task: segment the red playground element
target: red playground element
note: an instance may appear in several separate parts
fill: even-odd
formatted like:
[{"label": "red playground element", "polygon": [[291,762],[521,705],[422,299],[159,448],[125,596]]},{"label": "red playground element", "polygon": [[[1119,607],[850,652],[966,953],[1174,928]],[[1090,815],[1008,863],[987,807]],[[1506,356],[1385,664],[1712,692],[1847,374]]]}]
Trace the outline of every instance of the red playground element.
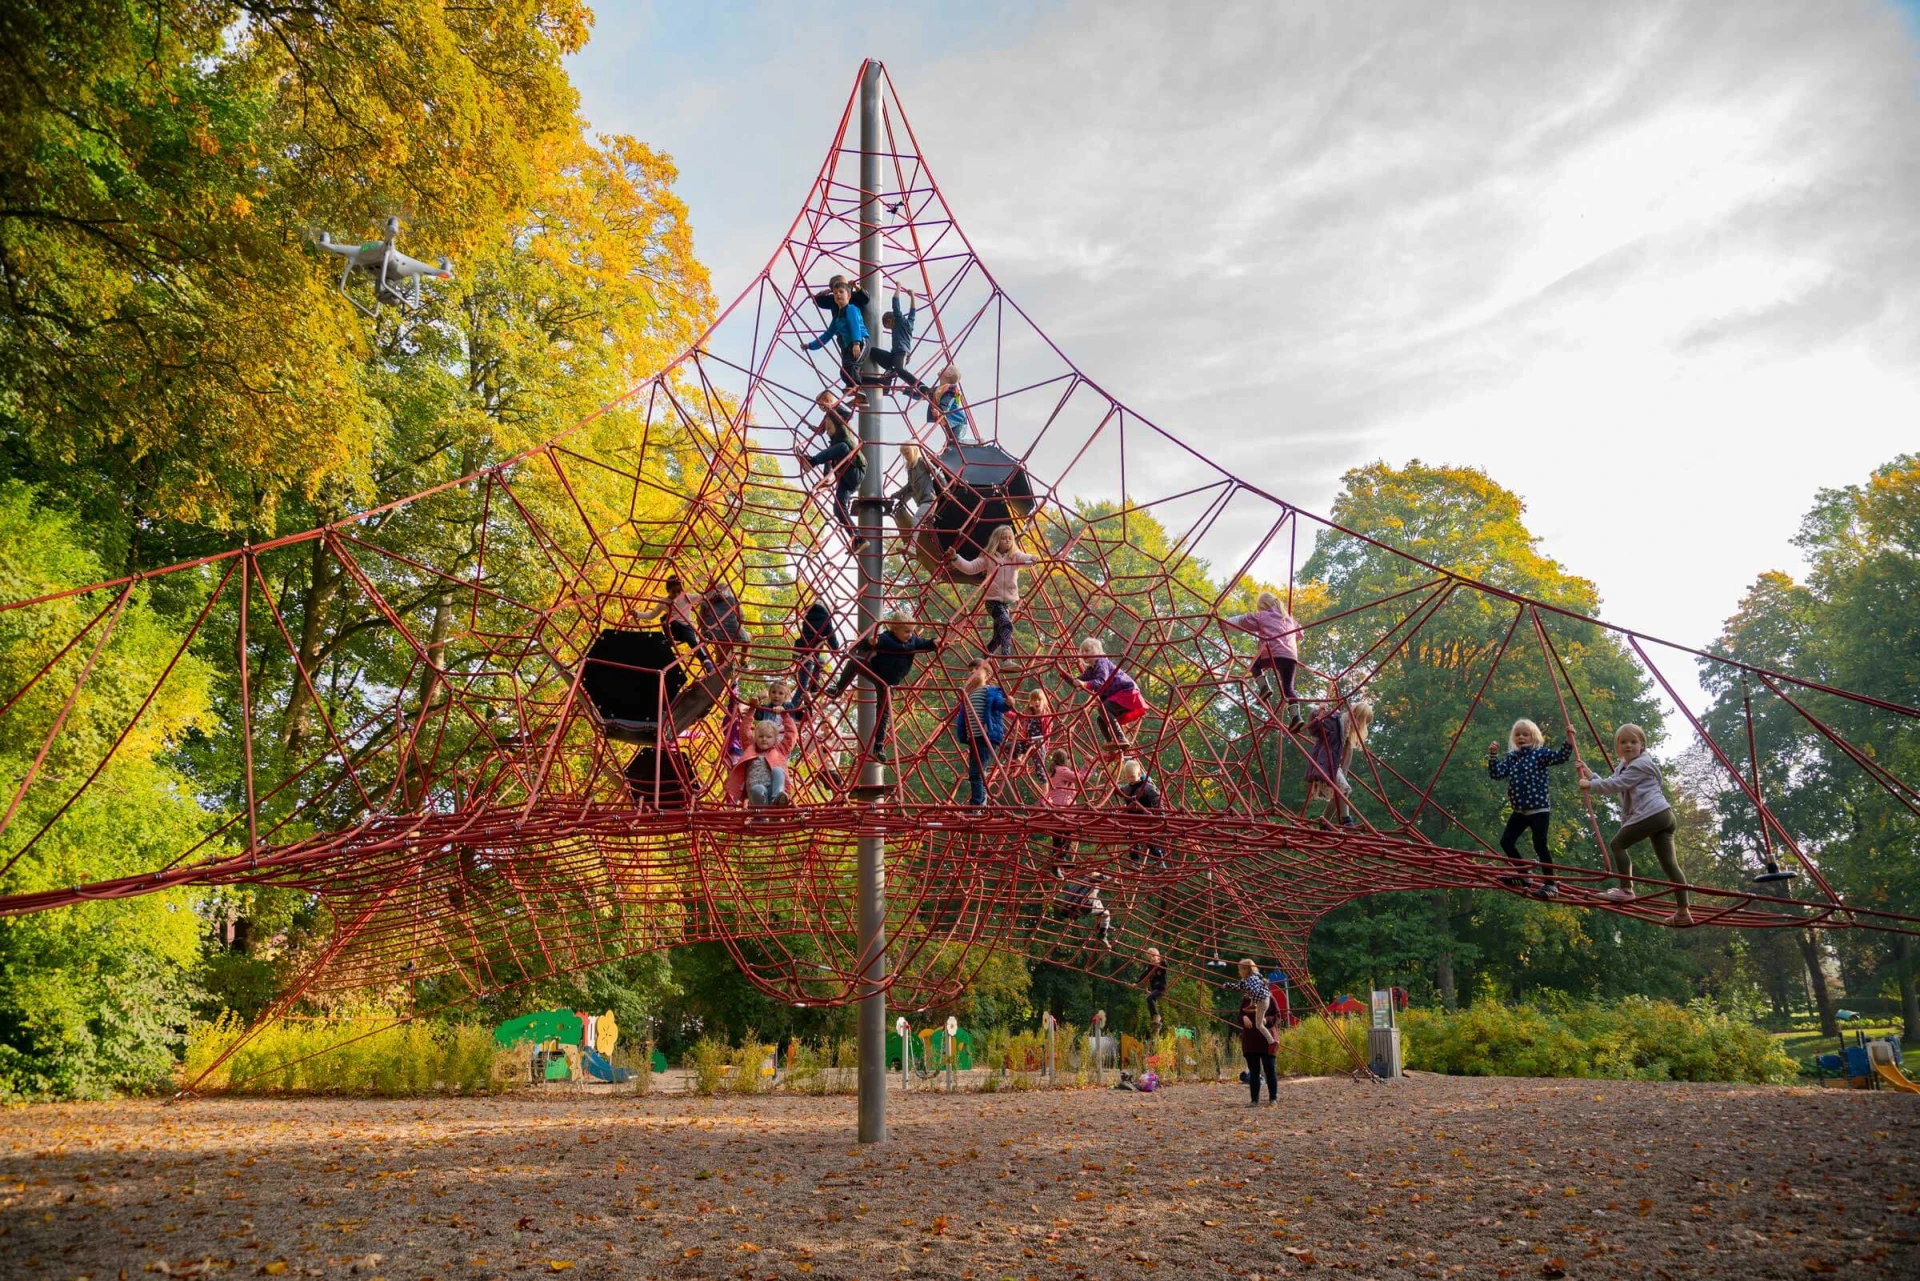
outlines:
[{"label": "red playground element", "polygon": [[[1546,673],[1588,760],[1601,767],[1612,733],[1564,637],[1610,632],[1671,695],[1662,661],[1716,665],[1848,753],[1860,777],[1920,815],[1920,792],[1814,712],[1913,718],[1915,709],[1720,660],[1417,560],[1297,508],[1127,409],[1069,361],[994,280],[945,202],[889,82],[883,106],[882,279],[870,283],[876,316],[898,288],[918,295],[908,377],[872,369],[865,392],[884,413],[885,448],[866,451],[883,495],[909,487],[899,445],[918,442],[935,479],[933,501],[852,502],[853,524],[880,538],[887,606],[908,609],[937,644],[892,688],[886,787],[857,796],[856,683],[839,694],[798,640],[809,604],[823,604],[847,645],[859,631],[855,565],[831,465],[801,467],[795,449],[821,450],[819,392],[844,386],[838,354],[804,348],[826,323],[814,297],[834,274],[857,275],[862,203],[848,107],[802,209],[763,269],[690,351],[587,422],[456,482],[330,524],[147,573],[0,605],[16,634],[48,634],[46,664],[0,697],[0,728],[33,763],[7,790],[0,840],[5,870],[58,829],[181,666],[167,663],[154,689],[111,688],[120,720],[79,745],[62,739],[68,709],[113,676],[110,641],[128,599],[170,582],[191,601],[179,654],[223,653],[235,673],[206,731],[234,745],[232,774],[204,781],[208,822],[138,876],[19,890],[0,899],[6,915],[185,886],[273,885],[315,896],[331,917],[331,936],[283,998],[398,985],[476,996],[655,948],[719,940],[758,987],[790,1003],[839,1004],[857,995],[855,842],[865,832],[886,836],[891,1005],[909,1010],[951,998],[994,947],[1106,974],[1131,975],[1151,943],[1178,974],[1246,953],[1285,968],[1305,1008],[1320,1007],[1306,968],[1307,935],[1326,912],[1362,896],[1399,891],[1524,889],[1479,816],[1448,813],[1433,796],[1445,768],[1474,768],[1463,719],[1422,777],[1406,777],[1362,745],[1348,767],[1357,826],[1321,825],[1302,811],[1304,738],[1249,680],[1250,642],[1219,627],[1227,588],[1256,573],[1285,593],[1315,538],[1400,560],[1408,576],[1368,604],[1305,620],[1299,688],[1311,705],[1358,699],[1461,600],[1494,610],[1494,634],[1459,679],[1482,694],[1505,662]],[[1916,918],[1841,902],[1810,855],[1817,837],[1771,809],[1748,736],[1718,738],[1682,707],[1729,796],[1745,798],[1761,855],[1799,872],[1798,885],[1694,890],[1693,920],[1726,927],[1914,930]],[[984,809],[967,807],[965,740],[953,735],[961,683],[991,633],[978,576],[956,579],[943,556],[977,554],[1004,521],[1042,561],[1024,568],[1011,651],[996,671],[1012,710]],[[724,782],[754,730],[751,700],[786,678],[798,727],[780,803],[730,804]],[[1147,710],[1124,746],[1076,677],[1090,636],[1139,684]],[[1672,886],[1643,878],[1632,900],[1607,899],[1599,869],[1562,864],[1559,904],[1666,922]],[[1085,777],[1070,804],[1047,804],[1044,758],[1059,747]],[[1160,800],[1122,805],[1114,793],[1127,755],[1145,764]],[[1045,746],[1018,753],[1033,689],[1049,695]],[[302,618],[296,585],[319,575],[332,585],[321,617]],[[696,604],[659,619],[674,574]],[[948,365],[961,371],[955,394],[935,386]]]}]

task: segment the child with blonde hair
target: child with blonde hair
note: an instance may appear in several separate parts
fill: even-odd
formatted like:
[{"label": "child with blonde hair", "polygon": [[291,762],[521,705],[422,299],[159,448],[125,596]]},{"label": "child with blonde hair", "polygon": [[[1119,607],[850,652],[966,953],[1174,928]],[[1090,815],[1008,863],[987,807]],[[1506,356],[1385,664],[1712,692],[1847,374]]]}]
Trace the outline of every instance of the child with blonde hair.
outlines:
[{"label": "child with blonde hair", "polygon": [[1617,727],[1613,741],[1618,764],[1612,774],[1603,778],[1593,773],[1583,761],[1576,762],[1581,790],[1596,794],[1621,798],[1621,826],[1606,845],[1610,867],[1621,883],[1604,894],[1617,901],[1633,900],[1631,846],[1649,840],[1667,879],[1681,887],[1674,894],[1676,908],[1668,923],[1682,927],[1693,925],[1685,877],[1678,864],[1674,840],[1676,825],[1672,806],[1665,794],[1660,767],[1649,754],[1646,731],[1633,723]]},{"label": "child with blonde hair", "polygon": [[950,447],[956,447],[964,443],[978,443],[977,434],[974,430],[960,385],[960,372],[955,365],[948,365],[939,374],[928,398],[927,423],[941,425],[946,433]]},{"label": "child with blonde hair", "polygon": [[[1144,819],[1158,812],[1162,805],[1162,796],[1142,761],[1137,758],[1129,758],[1121,764],[1116,791],[1127,811]],[[1167,852],[1157,845],[1142,842],[1133,844],[1129,850],[1129,857],[1137,863],[1144,863],[1148,857],[1164,867]]]},{"label": "child with blonde hair", "polygon": [[985,575],[984,603],[992,625],[991,637],[985,651],[989,655],[1005,655],[1011,653],[1014,629],[1013,610],[1020,602],[1020,567],[1037,563],[1038,557],[1020,550],[1015,529],[1009,524],[994,528],[980,557],[967,558],[954,551],[950,564],[962,573]]},{"label": "child with blonde hair", "polygon": [[787,803],[786,786],[789,758],[797,740],[797,725],[791,717],[782,715],[779,721],[755,720],[749,726],[746,748],[728,773],[726,792],[730,801],[757,807]]},{"label": "child with blonde hair", "polygon": [[[1510,729],[1507,754],[1501,756],[1498,742],[1488,744],[1487,767],[1490,778],[1508,781],[1507,799],[1511,808],[1500,840],[1501,849],[1517,866],[1526,867],[1518,852],[1518,834],[1528,830],[1542,878],[1536,890],[1544,898],[1556,898],[1558,891],[1553,873],[1554,861],[1547,842],[1551,814],[1548,769],[1573,757],[1574,743],[1571,727],[1567,729],[1564,747],[1545,750],[1542,731],[1534,721],[1524,718],[1515,721]],[[1504,882],[1516,888],[1534,888],[1531,879],[1503,878]]]},{"label": "child with blonde hair", "polygon": [[1109,745],[1131,746],[1133,739],[1132,725],[1146,715],[1147,707],[1135,681],[1104,653],[1104,643],[1097,637],[1087,637],[1080,642],[1079,652],[1086,665],[1072,680],[1095,697],[1100,713],[1099,723],[1103,737]]},{"label": "child with blonde hair", "polygon": [[1237,616],[1222,616],[1221,621],[1224,626],[1249,633],[1257,639],[1256,655],[1250,673],[1263,701],[1271,709],[1275,696],[1265,675],[1271,671],[1278,679],[1281,697],[1284,701],[1289,729],[1298,728],[1299,720],[1295,707],[1299,700],[1294,687],[1294,677],[1298,660],[1297,638],[1303,629],[1274,592],[1266,591],[1259,594],[1254,612]]},{"label": "child with blonde hair", "polygon": [[1348,770],[1354,751],[1365,746],[1374,712],[1372,704],[1365,699],[1343,706],[1336,688],[1333,705],[1313,718],[1306,727],[1310,740],[1307,757],[1308,773],[1307,806],[1320,794],[1328,798],[1320,818],[1332,817],[1342,826],[1357,827],[1357,820],[1349,806],[1350,783]]}]

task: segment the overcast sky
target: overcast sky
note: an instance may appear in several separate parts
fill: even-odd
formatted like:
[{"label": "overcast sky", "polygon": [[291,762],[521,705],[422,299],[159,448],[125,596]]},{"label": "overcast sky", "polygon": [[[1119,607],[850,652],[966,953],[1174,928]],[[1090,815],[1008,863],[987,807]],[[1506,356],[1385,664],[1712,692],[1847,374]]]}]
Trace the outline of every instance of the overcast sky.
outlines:
[{"label": "overcast sky", "polygon": [[1344,469],[1377,459],[1477,465],[1523,496],[1545,552],[1599,584],[1606,617],[1690,644],[1706,644],[1759,571],[1801,568],[1790,539],[1819,487],[1851,483],[1920,443],[1920,20],[1893,0],[1295,2],[1242,5],[709,3],[602,4],[592,45],[572,65],[588,121],[672,153],[717,296],[730,299],[760,267],[809,189],[863,54],[884,59],[948,201],[1004,287],[1105,388],[1241,475],[1313,511],[1329,511]]}]

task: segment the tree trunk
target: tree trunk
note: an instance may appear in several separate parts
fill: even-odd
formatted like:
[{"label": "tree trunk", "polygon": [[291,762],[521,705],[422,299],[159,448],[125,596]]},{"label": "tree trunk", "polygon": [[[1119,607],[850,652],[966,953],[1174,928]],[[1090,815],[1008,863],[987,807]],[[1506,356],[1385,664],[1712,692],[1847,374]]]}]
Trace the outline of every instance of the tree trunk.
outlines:
[{"label": "tree trunk", "polygon": [[1838,1037],[1840,1033],[1823,966],[1819,942],[1812,931],[1802,931],[1796,936],[1807,972],[1809,983],[1818,1012],[1822,1034],[1831,1037]]},{"label": "tree trunk", "polygon": [[1450,937],[1447,894],[1441,890],[1431,896],[1434,912],[1436,930],[1442,941],[1436,961],[1436,984],[1441,996],[1444,1008],[1452,1010],[1457,1008],[1458,1000],[1452,953],[1448,944]]},{"label": "tree trunk", "polygon": [[322,647],[325,615],[342,576],[323,539],[314,539],[312,546],[312,561],[308,585],[303,595],[301,631],[296,656],[300,669],[295,671],[287,709],[283,743],[289,754],[296,754],[306,737],[308,714],[314,700],[298,670],[303,670],[317,686],[318,680],[315,664]]},{"label": "tree trunk", "polygon": [[1895,934],[1893,938],[1893,953],[1898,965],[1903,1027],[1903,1044],[1910,1046],[1920,1045],[1920,1001],[1920,975],[1916,975],[1910,937],[1903,934]]}]

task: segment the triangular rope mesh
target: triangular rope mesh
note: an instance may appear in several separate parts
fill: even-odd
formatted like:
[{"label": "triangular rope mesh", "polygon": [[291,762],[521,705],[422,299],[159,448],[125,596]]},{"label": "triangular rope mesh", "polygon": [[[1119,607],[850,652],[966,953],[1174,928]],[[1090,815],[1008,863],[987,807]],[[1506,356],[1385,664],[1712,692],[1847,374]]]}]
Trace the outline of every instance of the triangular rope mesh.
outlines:
[{"label": "triangular rope mesh", "polygon": [[[336,923],[326,947],[289,994],[393,985],[398,975],[484,993],[654,948],[721,940],[757,985],[784,1001],[833,1005],[856,995],[854,841],[868,831],[887,838],[892,1004],[912,1009],[951,998],[991,947],[1112,974],[1157,944],[1177,973],[1250,952],[1296,976],[1296,994],[1318,1007],[1305,967],[1308,931],[1327,911],[1365,894],[1445,888],[1503,890],[1515,870],[1475,825],[1435,804],[1433,782],[1469,750],[1462,719],[1430,777],[1405,778],[1363,746],[1350,767],[1359,826],[1323,827],[1300,809],[1307,729],[1291,729],[1248,680],[1249,640],[1221,628],[1222,591],[1261,563],[1294,569],[1318,536],[1389,553],[1234,476],[1102,392],[1002,292],[947,208],[889,83],[883,107],[882,282],[921,295],[909,374],[923,385],[954,364],[987,462],[1011,460],[1032,495],[1021,538],[1051,552],[1027,577],[1002,684],[1015,703],[1040,686],[1055,704],[1052,742],[1090,774],[1075,807],[1044,805],[1037,760],[1002,757],[974,811],[951,727],[967,663],[987,639],[978,583],[956,579],[930,551],[975,550],[1004,510],[1007,468],[968,478],[936,465],[945,496],[913,535],[891,515],[882,522],[887,601],[910,606],[941,645],[894,694],[890,790],[857,797],[853,694],[813,697],[788,769],[789,806],[749,810],[727,799],[727,711],[668,701],[710,669],[686,646],[654,668],[594,644],[609,633],[651,634],[668,575],[735,595],[749,639],[732,645],[709,609],[705,658],[751,688],[792,673],[804,606],[818,600],[852,639],[857,571],[827,476],[800,468],[795,449],[818,449],[816,395],[843,382],[835,349],[805,350],[826,319],[813,298],[835,273],[858,279],[861,194],[851,104],[804,208],[769,264],[688,354],[587,423],[467,479],[310,532],[4,609],[68,620],[45,665],[0,706],[9,738],[39,745],[32,771],[10,786],[3,844],[8,868],[57,827],[165,688],[115,692],[126,710],[119,736],[62,758],[63,710],[110,675],[97,661],[129,600],[166,577],[191,581],[205,598],[181,654],[245,633],[248,664],[227,732],[244,737],[246,767],[202,840],[168,852],[144,876],[0,898],[8,914],[175,886],[276,885],[317,895]],[[1497,605],[1504,637],[1459,678],[1484,692],[1501,663],[1536,663],[1596,762],[1611,746],[1563,641],[1590,621],[1405,557],[1406,577],[1368,603],[1305,621],[1333,665],[1299,675],[1309,711],[1358,698],[1454,607]],[[1802,872],[1801,892],[1695,889],[1695,920],[1724,926],[1912,929],[1914,918],[1844,906],[1815,866],[1816,841],[1773,813],[1749,745],[1687,716],[1767,853]],[[1910,719],[1915,711],[1752,668],[1724,670],[1843,750],[1870,786],[1918,815],[1916,790],[1813,716],[1814,700]],[[1102,638],[1151,707],[1126,750],[1109,744],[1088,696],[1062,679],[1087,636]],[[947,453],[947,431],[899,381],[869,390],[885,413],[885,492],[906,482],[898,444]],[[1562,868],[1563,902],[1655,921],[1672,912],[1669,883],[1648,879],[1633,902],[1607,900],[1598,871]],[[396,679],[343,696],[329,644],[347,636],[384,650]],[[334,584],[319,642],[286,612],[280,584],[315,573]],[[1147,763],[1165,801],[1153,814],[1114,804],[1109,790],[1128,754]],[[1656,686],[1672,691],[1644,635],[1612,628]],[[1096,872],[1115,947],[1100,948],[1085,893]],[[588,688],[623,690],[610,717]]]}]

